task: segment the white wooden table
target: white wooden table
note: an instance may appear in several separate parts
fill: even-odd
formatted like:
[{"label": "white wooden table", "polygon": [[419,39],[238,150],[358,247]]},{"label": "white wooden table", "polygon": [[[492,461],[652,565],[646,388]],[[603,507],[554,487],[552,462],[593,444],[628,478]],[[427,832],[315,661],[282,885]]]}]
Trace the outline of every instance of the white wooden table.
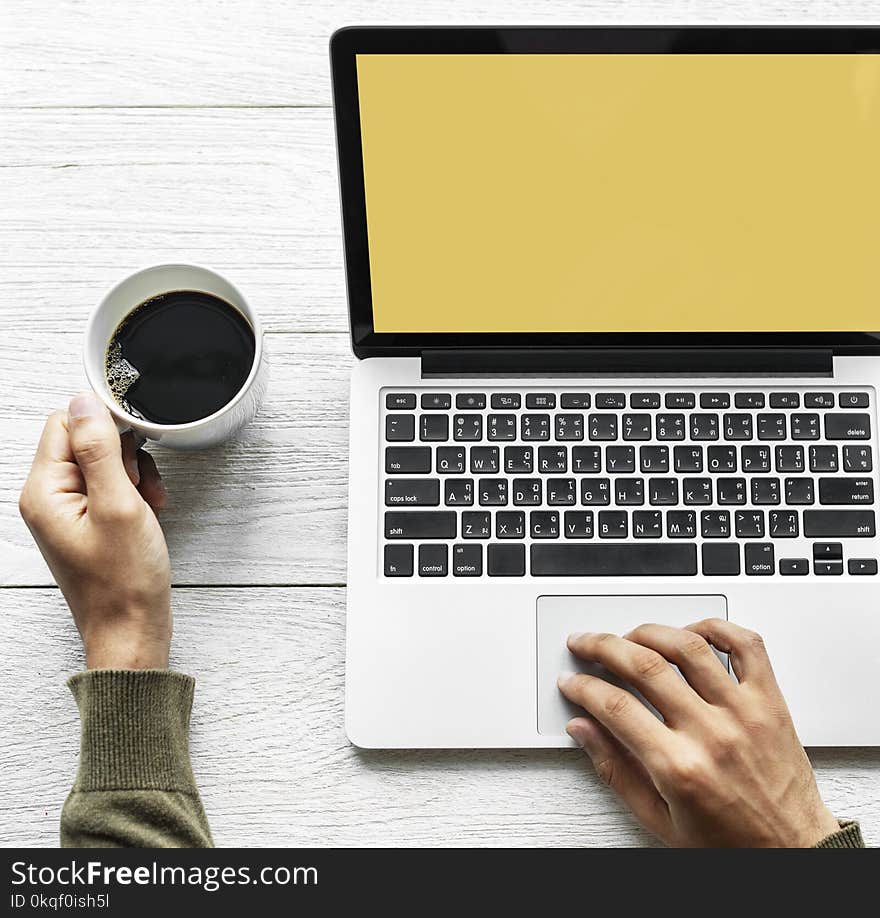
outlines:
[{"label": "white wooden table", "polygon": [[[549,23],[713,21],[865,21],[878,11],[874,2],[656,2],[486,0],[471,2],[372,0],[151,0],[7,0],[0,9],[0,687],[0,845],[56,845],[59,811],[76,769],[79,718],[63,680],[82,666],[82,654],[65,606],[18,516],[16,503],[44,417],[84,385],[79,346],[86,313],[109,285],[141,265],[179,259],[212,265],[238,283],[265,318],[272,371],[268,399],[257,421],[231,446],[197,456],[154,451],[172,496],[164,524],[172,556],[176,623],[172,665],[198,678],[192,737],[194,766],[219,845],[638,845],[650,842],[573,752],[360,752],[348,744],[342,727],[348,344],[327,50],[329,36],[338,25],[361,23]],[[880,750],[825,750],[813,755],[824,795],[835,812],[862,817],[867,838],[880,843]]]}]

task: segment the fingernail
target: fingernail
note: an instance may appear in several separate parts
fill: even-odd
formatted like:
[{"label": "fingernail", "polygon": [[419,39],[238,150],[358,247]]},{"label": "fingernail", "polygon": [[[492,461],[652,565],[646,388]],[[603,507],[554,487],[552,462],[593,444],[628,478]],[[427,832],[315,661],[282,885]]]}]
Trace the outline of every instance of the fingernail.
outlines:
[{"label": "fingernail", "polygon": [[103,404],[95,395],[88,393],[77,394],[70,402],[68,409],[69,417],[73,418],[92,417],[100,415],[104,410]]},{"label": "fingernail", "polygon": [[557,680],[557,684],[560,688],[576,675],[573,671],[562,671],[558,676]]},{"label": "fingernail", "polygon": [[575,743],[582,749],[585,747],[585,738],[583,730],[578,726],[580,725],[570,723],[565,728],[566,732]]},{"label": "fingernail", "polygon": [[569,634],[567,638],[567,643],[571,643],[576,641],[587,634],[587,632],[574,632]]}]

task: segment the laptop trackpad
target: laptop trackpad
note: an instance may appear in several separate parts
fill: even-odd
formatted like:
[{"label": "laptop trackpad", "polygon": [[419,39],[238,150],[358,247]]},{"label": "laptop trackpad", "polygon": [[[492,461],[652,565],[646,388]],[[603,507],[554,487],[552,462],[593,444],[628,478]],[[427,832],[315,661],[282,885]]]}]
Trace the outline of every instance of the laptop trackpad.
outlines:
[{"label": "laptop trackpad", "polygon": [[537,599],[537,673],[538,733],[548,735],[563,734],[567,720],[584,712],[567,701],[558,690],[556,682],[559,672],[578,671],[610,676],[603,667],[583,662],[569,652],[566,646],[566,637],[573,632],[609,632],[621,635],[644,623],[658,623],[680,628],[708,617],[727,618],[727,600],[723,595],[689,595],[621,596],[584,595],[580,596],[542,596]]}]

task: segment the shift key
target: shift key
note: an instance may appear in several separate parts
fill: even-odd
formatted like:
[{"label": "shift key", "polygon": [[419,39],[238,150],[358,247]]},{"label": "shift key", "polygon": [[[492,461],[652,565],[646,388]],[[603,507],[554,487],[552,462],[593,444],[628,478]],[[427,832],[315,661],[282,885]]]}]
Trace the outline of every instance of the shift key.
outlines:
[{"label": "shift key", "polygon": [[387,511],[385,515],[385,537],[389,539],[454,539],[457,533],[457,514],[453,511]]},{"label": "shift key", "polygon": [[829,537],[875,537],[875,516],[874,511],[862,510],[805,510],[803,514],[803,530],[806,537],[824,538]]}]

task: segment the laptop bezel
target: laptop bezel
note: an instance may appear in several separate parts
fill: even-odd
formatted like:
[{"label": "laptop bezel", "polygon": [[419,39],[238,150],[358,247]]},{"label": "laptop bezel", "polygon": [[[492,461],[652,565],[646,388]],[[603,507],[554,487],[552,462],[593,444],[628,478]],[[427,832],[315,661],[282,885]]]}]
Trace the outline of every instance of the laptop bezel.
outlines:
[{"label": "laptop bezel", "polygon": [[[598,53],[837,54],[880,53],[880,27],[715,27],[693,26],[689,27],[344,27],[332,36],[330,46],[351,337],[354,354],[360,358],[379,356],[417,356],[427,349],[608,348],[695,348],[747,348],[825,349],[841,355],[874,354],[880,352],[880,332],[762,333],[391,333],[374,331],[356,61],[357,53],[497,54],[502,53]],[[828,308],[836,312],[842,305],[835,303]]]}]

